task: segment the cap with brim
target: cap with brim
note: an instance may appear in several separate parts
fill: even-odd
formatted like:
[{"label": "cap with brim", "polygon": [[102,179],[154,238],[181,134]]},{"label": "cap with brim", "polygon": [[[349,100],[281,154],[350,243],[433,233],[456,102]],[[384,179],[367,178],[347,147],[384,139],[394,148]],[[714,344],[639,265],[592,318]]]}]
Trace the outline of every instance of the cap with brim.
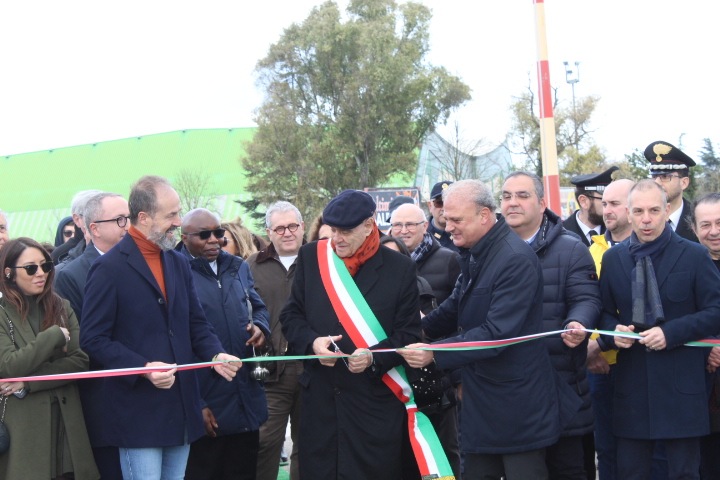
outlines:
[{"label": "cap with brim", "polygon": [[345,190],[338,195],[329,202],[323,211],[322,217],[324,223],[332,227],[344,229],[352,229],[359,225],[366,219],[374,216],[376,209],[376,205],[373,199],[368,193],[356,190]]},{"label": "cap with brim", "polygon": [[570,182],[575,186],[577,191],[590,191],[603,192],[607,186],[612,182],[612,173],[620,169],[616,166],[613,166],[603,172],[580,175],[571,178]]},{"label": "cap with brim", "polygon": [[415,203],[412,197],[401,195],[394,198],[390,203],[388,209],[388,214],[391,215],[400,205],[405,204],[413,204]]},{"label": "cap with brim", "polygon": [[667,142],[661,141],[656,141],[647,146],[644,152],[644,156],[650,164],[648,168],[653,173],[666,173],[690,168],[696,165],[695,161],[678,148]]},{"label": "cap with brim", "polygon": [[453,182],[449,181],[441,181],[437,183],[436,183],[433,187],[430,194],[430,198],[431,200],[436,198],[442,195],[443,191],[449,187]]}]

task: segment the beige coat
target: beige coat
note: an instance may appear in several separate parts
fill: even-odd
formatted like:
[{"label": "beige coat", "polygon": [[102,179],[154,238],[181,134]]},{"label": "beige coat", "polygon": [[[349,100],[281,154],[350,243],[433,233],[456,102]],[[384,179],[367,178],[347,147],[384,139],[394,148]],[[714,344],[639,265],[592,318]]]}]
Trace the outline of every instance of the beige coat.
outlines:
[{"label": "beige coat", "polygon": [[[95,465],[85,426],[78,390],[75,381],[43,381],[25,383],[29,392],[22,400],[12,396],[8,398],[5,420],[11,439],[9,452],[0,456],[0,479],[15,480],[47,480],[51,478],[53,442],[51,431],[51,407],[53,399],[57,399],[65,429],[76,480],[95,480],[100,476]],[[75,315],[68,302],[63,299],[70,336],[66,354],[62,349],[65,344],[64,334],[57,325],[35,335],[28,320],[22,321],[17,311],[4,300],[0,300],[0,342],[0,378],[87,371],[89,367],[88,357],[79,347],[79,326]],[[11,342],[8,318],[12,321],[16,346]],[[31,315],[42,315],[38,308],[32,308]]]}]

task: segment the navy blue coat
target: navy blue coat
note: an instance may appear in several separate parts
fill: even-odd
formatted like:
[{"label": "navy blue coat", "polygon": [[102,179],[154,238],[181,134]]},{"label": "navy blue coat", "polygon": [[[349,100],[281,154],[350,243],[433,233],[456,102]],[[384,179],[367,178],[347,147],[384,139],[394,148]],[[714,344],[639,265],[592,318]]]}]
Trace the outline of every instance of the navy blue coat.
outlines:
[{"label": "navy blue coat", "polygon": [[[666,321],[661,327],[666,338],[667,348],[659,351],[649,351],[636,341],[630,349],[620,349],[617,358],[613,420],[614,435],[626,438],[645,439],[661,439],[695,437],[709,433],[708,404],[705,383],[706,348],[681,346],[685,343],[720,333],[720,275],[711,260],[705,247],[680,237],[674,233],[670,242],[654,266]],[[635,266],[629,252],[629,242],[622,242],[604,253],[600,285],[603,304],[603,310],[600,325],[603,330],[614,330],[617,324],[630,325],[632,317],[631,273]]]},{"label": "navy blue coat", "polygon": [[[545,344],[541,341],[531,341],[503,348],[435,353],[436,364],[443,369],[461,368],[463,399],[461,426],[463,451],[467,453],[504,454],[523,452],[552,445],[558,440],[561,429],[558,390],[559,381],[553,369]],[[452,295],[435,310],[423,319],[424,332],[431,338],[442,337],[458,329],[461,334],[436,343],[499,340],[542,332],[542,310],[543,280],[538,258],[531,248],[508,227],[501,217],[487,234],[469,250],[461,251],[461,276]]]},{"label": "navy blue coat", "polygon": [[[601,311],[601,301],[595,265],[588,249],[575,234],[564,229],[560,218],[547,208],[540,230],[531,245],[538,256],[543,273],[544,292],[543,297],[543,331],[554,331],[564,329],[570,321],[577,321],[587,328],[595,328]],[[582,407],[564,428],[562,436],[582,435],[593,431],[594,421],[586,369],[587,341],[573,348],[567,346],[559,335],[544,338],[554,368],[562,379],[567,383],[582,402]]]},{"label": "navy blue coat", "polygon": [[[204,257],[192,258],[186,248],[182,246],[182,252],[189,258],[197,292],[207,319],[212,325],[226,352],[241,358],[253,357],[253,348],[245,344],[251,335],[246,329],[249,322],[247,303],[248,297],[252,306],[253,321],[267,337],[270,333],[268,310],[253,286],[254,282],[247,263],[240,258],[222,251],[217,259],[218,276],[214,273],[208,261]],[[218,424],[217,436],[258,430],[268,417],[267,404],[262,384],[253,378],[250,374],[257,364],[248,362],[240,369],[232,382],[228,382],[211,369],[198,370],[201,395],[204,405],[210,408]]]},{"label": "navy blue coat", "polygon": [[82,315],[82,309],[85,287],[88,274],[92,263],[101,255],[91,242],[81,256],[68,262],[64,268],[57,270],[53,285],[56,293],[69,301],[80,324]]},{"label": "navy blue coat", "polygon": [[[143,366],[152,361],[181,364],[193,363],[198,358],[207,361],[224,350],[203,312],[198,299],[187,259],[176,251],[164,251],[162,257],[167,301],[131,235],[126,235],[115,247],[94,262],[88,276],[83,307],[83,323],[80,334],[81,348],[90,356],[91,368],[113,369]],[[103,438],[96,440],[95,446],[103,445],[133,448],[175,446],[183,444],[187,430],[187,439],[192,442],[205,434],[197,377],[194,370],[177,372],[175,384],[169,389],[158,389],[145,378],[135,375],[103,379],[99,398],[105,405],[104,416],[85,419],[103,426]]]}]

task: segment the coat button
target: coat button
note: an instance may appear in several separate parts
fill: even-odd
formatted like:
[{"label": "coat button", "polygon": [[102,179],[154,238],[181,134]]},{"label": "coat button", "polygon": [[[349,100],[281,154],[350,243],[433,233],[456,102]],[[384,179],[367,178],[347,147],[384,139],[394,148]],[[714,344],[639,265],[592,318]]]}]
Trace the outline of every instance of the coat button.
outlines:
[{"label": "coat button", "polygon": [[160,297],[160,298],[157,299],[158,303],[161,305],[165,304],[165,303],[164,299]]},{"label": "coat button", "polygon": [[174,336],[173,332],[170,328],[169,332],[169,336],[172,337]]},{"label": "coat button", "polygon": [[460,326],[458,326],[458,329],[457,329],[460,334],[463,330],[464,329]]}]

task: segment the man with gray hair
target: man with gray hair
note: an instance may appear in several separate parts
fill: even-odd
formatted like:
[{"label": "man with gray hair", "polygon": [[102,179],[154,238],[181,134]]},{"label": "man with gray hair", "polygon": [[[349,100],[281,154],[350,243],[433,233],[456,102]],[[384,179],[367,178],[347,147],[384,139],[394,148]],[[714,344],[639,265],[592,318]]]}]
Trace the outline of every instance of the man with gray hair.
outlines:
[{"label": "man with gray hair", "polygon": [[90,240],[84,219],[84,210],[87,203],[92,197],[102,192],[99,190],[84,190],[75,194],[71,202],[71,212],[73,221],[76,227],[74,237],[53,250],[51,257],[56,266],[58,265],[78,257],[82,254]]},{"label": "man with gray hair", "polygon": [[9,240],[8,225],[7,217],[5,213],[0,209],[0,249],[2,249],[3,245]]},{"label": "man with gray hair", "polygon": [[81,322],[84,291],[87,275],[94,260],[108,251],[121,240],[127,231],[129,212],[127,201],[118,194],[102,192],[96,194],[89,199],[84,209],[83,220],[91,240],[80,257],[66,261],[64,268],[60,269],[55,276],[54,285],[56,291],[60,296],[69,300],[79,322]]},{"label": "man with gray hair", "polygon": [[[300,211],[292,204],[285,201],[279,201],[269,206],[265,216],[266,232],[271,242],[269,246],[247,258],[255,283],[255,288],[268,308],[270,315],[270,338],[271,354],[283,356],[287,353],[288,343],[281,330],[280,314],[289,296],[295,272],[296,260],[299,250],[303,243],[304,225]],[[291,423],[291,436],[293,444],[291,456],[290,475],[291,480],[299,480],[298,449],[298,437],[300,406],[300,386],[298,380],[303,371],[302,361],[295,360],[271,363],[271,373],[265,381],[269,418],[260,428],[260,443],[256,476],[258,480],[277,480],[281,450],[284,442],[288,419]]]},{"label": "man with gray hair", "polygon": [[[420,368],[434,361],[441,369],[461,369],[463,403],[461,421],[462,449],[465,454],[465,480],[512,478],[546,479],[545,449],[557,441],[561,430],[555,374],[545,345],[538,340],[508,346],[466,351],[437,351],[421,350],[426,344],[413,344],[399,351],[411,367]],[[502,217],[495,218],[496,204],[488,188],[479,180],[462,180],[449,186],[443,193],[443,205],[447,231],[461,252],[461,277],[452,294],[442,305],[423,319],[423,330],[430,338],[439,338],[457,331],[460,333],[435,343],[501,340],[543,332],[542,309],[543,291],[542,272],[537,256],[530,246],[515,234]]]},{"label": "man with gray hair", "polygon": [[639,338],[614,336],[604,337],[611,346],[618,347],[614,397],[613,429],[617,442],[618,479],[650,478],[654,446],[660,442],[664,443],[669,479],[699,478],[700,456],[700,438],[710,432],[705,372],[707,351],[684,344],[719,334],[718,321],[720,314],[720,277],[705,247],[679,236],[667,222],[669,206],[664,188],[648,178],[639,182],[629,191],[628,212],[633,231],[629,239],[611,248],[604,254],[600,282],[603,310],[600,322],[600,329],[639,333]]},{"label": "man with gray hair", "polygon": [[[122,239],[127,231],[129,211],[128,202],[120,195],[107,192],[102,192],[94,195],[87,201],[82,218],[91,239],[81,256],[63,264],[64,268],[58,270],[55,277],[54,286],[57,294],[69,301],[80,323],[82,318],[82,309],[86,282],[89,270],[96,259],[107,252]],[[104,445],[101,440],[103,425],[93,421],[96,415],[101,416],[105,406],[96,400],[102,384],[99,380],[91,379],[79,383],[80,393],[89,436],[96,464],[103,479],[113,480],[122,478],[117,447]]]}]

